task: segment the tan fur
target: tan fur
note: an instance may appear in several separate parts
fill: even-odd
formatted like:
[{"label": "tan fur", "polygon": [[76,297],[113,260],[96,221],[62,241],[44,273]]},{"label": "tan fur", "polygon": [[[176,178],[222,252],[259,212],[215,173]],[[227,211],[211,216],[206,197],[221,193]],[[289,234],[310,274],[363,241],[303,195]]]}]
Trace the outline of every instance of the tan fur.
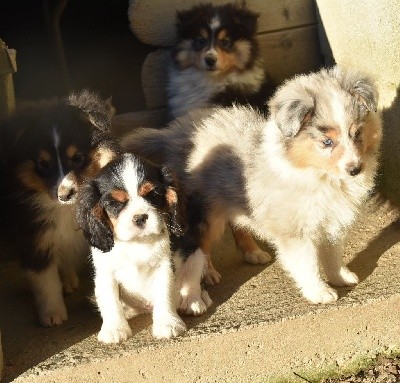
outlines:
[{"label": "tan fur", "polygon": [[138,192],[138,194],[141,196],[145,196],[153,190],[154,190],[155,187],[154,184],[148,181],[141,185]]},{"label": "tan fur", "polygon": [[20,164],[16,170],[17,177],[22,184],[27,188],[34,191],[43,192],[50,195],[50,191],[45,184],[42,179],[36,172],[34,162],[29,160],[21,164]]},{"label": "tan fur", "polygon": [[127,192],[123,190],[117,189],[115,189],[110,193],[112,198],[117,201],[123,203],[129,200],[129,196]]},{"label": "tan fur", "polygon": [[75,145],[71,145],[66,148],[66,153],[67,157],[71,158],[78,153],[78,150],[76,146]]}]

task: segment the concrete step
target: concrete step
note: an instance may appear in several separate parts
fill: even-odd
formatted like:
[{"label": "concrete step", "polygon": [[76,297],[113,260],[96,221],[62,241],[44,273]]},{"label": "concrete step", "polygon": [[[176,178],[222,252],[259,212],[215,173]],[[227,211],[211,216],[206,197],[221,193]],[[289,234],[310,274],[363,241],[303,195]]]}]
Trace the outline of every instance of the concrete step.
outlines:
[{"label": "concrete step", "polygon": [[0,263],[0,326],[2,333],[5,363],[3,382],[124,382],[292,382],[319,381],[321,376],[343,373],[362,365],[378,354],[392,354],[400,351],[400,285],[399,281],[400,259],[400,234],[399,211],[389,204],[375,200],[365,206],[365,211],[349,237],[346,254],[350,269],[357,273],[361,281],[355,289],[341,288],[339,302],[326,305],[313,305],[306,302],[276,261],[268,266],[256,266],[245,264],[235,248],[231,234],[228,230],[222,242],[214,251],[214,264],[223,276],[221,284],[208,288],[214,304],[203,317],[183,317],[190,330],[185,335],[176,339],[159,341],[152,338],[150,333],[151,319],[148,314],[131,319],[130,324],[135,335],[122,345],[107,346],[97,342],[96,337],[102,321],[87,297],[93,292],[89,274],[83,275],[81,290],[65,298],[69,313],[69,321],[61,326],[49,329],[40,328],[35,321],[32,299],[25,281],[15,262],[9,261]]}]

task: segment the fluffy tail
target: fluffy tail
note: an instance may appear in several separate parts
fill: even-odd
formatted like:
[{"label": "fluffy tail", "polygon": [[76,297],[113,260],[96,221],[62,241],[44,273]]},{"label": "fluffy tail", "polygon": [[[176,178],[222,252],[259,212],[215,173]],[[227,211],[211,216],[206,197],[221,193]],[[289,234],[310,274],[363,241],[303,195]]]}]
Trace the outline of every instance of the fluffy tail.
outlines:
[{"label": "fluffy tail", "polygon": [[149,128],[142,128],[136,130],[133,132],[126,135],[121,139],[121,143],[123,151],[129,152],[142,157],[156,164],[161,164],[165,163],[167,147],[167,137],[168,131],[159,129]]}]

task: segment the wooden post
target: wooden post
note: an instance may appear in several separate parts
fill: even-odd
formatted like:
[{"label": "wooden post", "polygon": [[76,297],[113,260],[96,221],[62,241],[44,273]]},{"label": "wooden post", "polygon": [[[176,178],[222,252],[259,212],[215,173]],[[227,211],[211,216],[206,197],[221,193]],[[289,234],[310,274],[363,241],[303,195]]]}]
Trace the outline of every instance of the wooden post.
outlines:
[{"label": "wooden post", "polygon": [[15,97],[12,74],[17,71],[16,64],[16,51],[8,48],[4,42],[0,39],[0,120],[6,116],[15,109]]}]

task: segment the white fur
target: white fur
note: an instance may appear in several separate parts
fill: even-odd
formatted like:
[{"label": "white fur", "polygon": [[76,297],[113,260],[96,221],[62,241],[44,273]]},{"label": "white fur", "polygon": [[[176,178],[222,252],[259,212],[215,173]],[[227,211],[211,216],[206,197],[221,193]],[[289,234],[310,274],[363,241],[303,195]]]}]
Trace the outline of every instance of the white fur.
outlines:
[{"label": "white fur", "polygon": [[[120,213],[114,226],[114,246],[108,253],[104,253],[92,246],[92,255],[95,272],[95,296],[103,321],[101,329],[98,335],[98,340],[105,343],[116,343],[124,341],[133,334],[125,316],[129,311],[129,302],[133,301],[142,302],[143,306],[152,307],[153,325],[153,335],[157,338],[168,338],[179,335],[186,330],[186,326],[176,312],[178,304],[178,292],[172,268],[172,258],[169,237],[166,225],[160,213],[143,198],[137,195],[138,184],[137,170],[133,162],[127,161],[121,175],[130,198],[127,204]],[[137,214],[149,214],[144,226],[140,228],[133,223],[133,217]],[[128,298],[125,302],[121,300],[120,287]]]},{"label": "white fur", "polygon": [[[39,318],[40,323],[44,326],[51,326],[60,324],[67,319],[67,313],[63,297],[63,288],[65,293],[70,293],[78,287],[79,281],[76,270],[80,268],[83,262],[83,258],[89,248],[82,234],[78,229],[75,217],[74,205],[62,205],[46,196],[42,194],[32,200],[32,204],[37,206],[38,210],[37,221],[48,222],[49,224],[48,228],[37,244],[38,249],[51,249],[52,262],[47,268],[39,272],[29,271],[27,276],[32,286],[38,310]],[[52,217],[49,223],[49,217]]]},{"label": "white fur", "polygon": [[239,88],[242,87],[248,89],[250,93],[256,93],[259,89],[265,76],[264,70],[260,67],[256,65],[252,69],[241,72],[234,72],[221,76],[205,71],[200,71],[194,67],[190,67],[185,69],[178,69],[174,66],[170,66],[169,81],[167,90],[168,92],[168,105],[172,117],[177,117],[194,108],[210,106],[210,100],[217,94],[221,92],[229,85],[234,85]]},{"label": "white fur", "polygon": [[215,31],[217,29],[221,26],[221,23],[219,18],[217,15],[215,16],[211,19],[209,26],[210,25],[211,30]]},{"label": "white fur", "polygon": [[107,253],[103,253],[96,248],[92,248],[92,255],[95,268],[95,292],[97,304],[103,319],[102,328],[98,335],[99,340],[106,343],[117,343],[125,340],[131,336],[132,332],[126,319],[120,298],[119,285],[123,286],[124,292],[130,295],[134,299],[145,302],[153,308],[153,335],[158,338],[169,338],[180,334],[185,331],[186,326],[176,313],[177,298],[174,294],[174,277],[171,265],[168,235],[163,233],[145,238],[128,241],[116,241],[112,250]]}]

